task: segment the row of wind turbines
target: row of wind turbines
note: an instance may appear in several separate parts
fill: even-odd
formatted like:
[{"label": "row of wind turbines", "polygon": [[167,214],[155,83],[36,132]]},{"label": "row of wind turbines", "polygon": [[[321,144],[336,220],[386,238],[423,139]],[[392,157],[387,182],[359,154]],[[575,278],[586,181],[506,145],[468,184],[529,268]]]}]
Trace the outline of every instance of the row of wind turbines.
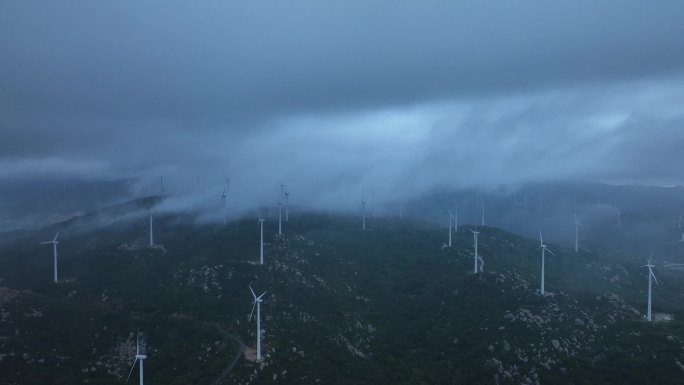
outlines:
[{"label": "row of wind turbines", "polygon": [[[647,311],[645,317],[647,321],[652,321],[652,290],[653,282],[658,283],[653,270],[655,266],[653,263],[653,252],[647,262],[648,263],[640,267],[648,267],[648,273]],[[542,231],[540,228],[539,232],[541,257],[540,287],[539,292],[542,296],[546,294],[545,287],[545,258],[547,253],[556,256],[544,242]],[[478,237],[480,232],[476,230],[471,230],[473,237],[473,244],[474,252],[473,256],[474,262],[474,266],[473,273],[483,272],[484,262],[482,257],[478,252]],[[452,247],[452,232],[458,232],[458,205],[456,205],[454,210],[447,210],[449,220],[448,229],[448,247]],[[578,219],[576,213],[574,213],[575,236],[574,245],[575,254],[579,252],[579,229],[582,225]],[[682,237],[679,241],[684,243],[684,222],[681,213],[679,219],[679,228],[682,233]],[[481,225],[484,226],[485,220],[484,201],[482,201],[482,210]],[[667,266],[682,266],[683,264],[670,264]],[[617,223],[620,224],[620,218]]]}]

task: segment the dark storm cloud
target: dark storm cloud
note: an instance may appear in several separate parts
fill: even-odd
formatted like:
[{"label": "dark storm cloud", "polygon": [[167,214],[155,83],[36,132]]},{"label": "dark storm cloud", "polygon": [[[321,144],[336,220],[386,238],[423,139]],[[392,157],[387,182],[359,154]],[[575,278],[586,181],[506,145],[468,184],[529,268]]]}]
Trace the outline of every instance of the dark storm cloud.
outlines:
[{"label": "dark storm cloud", "polygon": [[472,1],[450,2],[175,2],[7,1],[0,3],[0,131],[0,176],[58,174],[108,178],[129,177],[154,180],[166,174],[179,191],[198,190],[213,198],[223,176],[230,173],[244,199],[272,199],[281,180],[301,189],[298,193],[313,205],[324,206],[372,190],[386,196],[391,193],[416,194],[436,185],[495,185],[564,178],[676,181],[682,159],[682,94],[684,62],[684,5],[677,2],[616,1],[594,2]]}]

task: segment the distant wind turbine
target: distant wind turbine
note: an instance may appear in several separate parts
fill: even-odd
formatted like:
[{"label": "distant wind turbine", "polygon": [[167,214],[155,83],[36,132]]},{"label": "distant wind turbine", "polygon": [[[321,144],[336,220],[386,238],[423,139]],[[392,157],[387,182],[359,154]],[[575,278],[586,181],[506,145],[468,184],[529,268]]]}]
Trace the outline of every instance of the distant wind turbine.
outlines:
[{"label": "distant wind turbine", "polygon": [[227,208],[226,206],[227,194],[229,186],[230,179],[226,177],[225,182],[225,184],[224,189],[221,195],[222,200],[223,204],[223,223],[226,224],[227,219],[227,211],[226,213]]},{"label": "distant wind turbine", "polygon": [[288,223],[289,221],[289,197],[290,193],[289,192],[285,192],[284,196],[285,198],[285,222]]},{"label": "distant wind turbine", "polygon": [[550,254],[555,255],[554,253],[549,250],[546,244],[545,243],[544,245],[541,228],[540,231],[540,238],[541,260],[541,287],[540,289],[541,295],[545,295],[545,252],[549,252]]},{"label": "distant wind turbine", "polygon": [[478,270],[478,259],[480,259],[479,255],[478,254],[478,238],[479,232],[475,230],[471,230],[474,236],[474,274],[477,274]]},{"label": "distant wind turbine", "polygon": [[165,190],[163,181],[163,177],[164,176],[160,177],[160,191],[161,203],[163,204],[165,200]]},{"label": "distant wind turbine", "polygon": [[282,235],[282,214],[283,206],[282,202],[278,202],[278,215],[279,213],[278,222],[278,236],[281,237]]},{"label": "distant wind turbine", "polygon": [[620,227],[621,227],[621,220],[622,210],[618,208],[617,211],[617,226]]},{"label": "distant wind turbine", "polygon": [[365,199],[365,195],[362,195],[362,230],[366,230],[366,205],[367,203]]},{"label": "distant wind turbine", "polygon": [[57,246],[59,243],[57,240],[60,232],[58,231],[52,241],[45,242],[41,242],[41,244],[49,244],[53,245],[53,277],[54,283],[58,283],[58,263],[57,259],[58,255]]},{"label": "distant wind turbine", "polygon": [[456,202],[454,212],[454,232],[458,232],[458,205]]},{"label": "distant wind turbine", "polygon": [[452,223],[454,218],[454,214],[452,210],[448,211],[449,217],[449,221],[448,240],[448,246],[451,247],[452,247]]},{"label": "distant wind turbine", "polygon": [[254,299],[253,304],[252,311],[250,314],[249,320],[250,322],[254,311],[255,306],[257,311],[256,320],[257,331],[256,352],[256,357],[257,361],[260,361],[262,357],[261,354],[261,326],[260,321],[261,323],[260,310],[260,305],[263,301],[262,298],[267,292],[267,291],[258,296],[254,292],[250,285],[249,287]]},{"label": "distant wind turbine", "polygon": [[260,264],[263,265],[264,263],[264,251],[263,232],[263,226],[265,219],[261,218],[259,218],[260,230]]},{"label": "distant wind turbine", "polygon": [[129,380],[135,367],[135,365],[138,361],[140,362],[139,369],[139,384],[144,385],[143,378],[144,374],[143,373],[143,363],[147,356],[143,353],[141,353],[140,344],[140,333],[138,333],[136,344],[136,353],[135,358],[130,371],[126,383]]},{"label": "distant wind turbine", "polygon": [[484,226],[485,226],[485,201],[486,200],[482,199],[482,210],[481,225]]},{"label": "distant wind turbine", "polygon": [[652,280],[654,280],[656,284],[659,284],[652,270],[654,266],[652,262],[653,253],[652,252],[646,265],[641,266],[648,268],[648,291],[647,310],[647,314],[646,318],[648,322],[652,320]]},{"label": "distant wind turbine", "polygon": [[154,246],[154,242],[153,223],[153,216],[154,212],[150,209],[148,210],[149,222],[149,247],[153,247]]},{"label": "distant wind turbine", "polygon": [[579,227],[581,227],[581,224],[577,217],[576,213],[574,216],[575,228],[575,253],[578,253],[578,245],[579,245],[578,241]]}]

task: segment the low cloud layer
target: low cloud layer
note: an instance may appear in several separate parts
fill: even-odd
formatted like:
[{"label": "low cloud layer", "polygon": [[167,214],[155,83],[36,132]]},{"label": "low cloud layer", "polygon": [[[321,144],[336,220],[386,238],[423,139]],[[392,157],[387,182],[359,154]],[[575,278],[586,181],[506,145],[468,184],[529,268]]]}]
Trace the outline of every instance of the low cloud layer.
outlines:
[{"label": "low cloud layer", "polygon": [[535,2],[408,2],[310,2],[243,4],[215,1],[200,5],[179,2],[51,3],[9,1],[0,4],[0,45],[6,48],[6,60],[0,61],[0,178],[55,176],[138,180],[137,194],[153,191],[162,175],[179,208],[217,200],[226,176],[231,178],[231,203],[243,207],[275,202],[281,182],[286,184],[295,203],[319,208],[356,208],[362,194],[375,192],[380,200],[404,199],[441,186],[491,188],[540,181],[578,179],[668,184],[682,184],[680,166],[684,160],[684,25],[680,21],[684,6],[674,2],[649,3],[637,1],[542,4]]}]

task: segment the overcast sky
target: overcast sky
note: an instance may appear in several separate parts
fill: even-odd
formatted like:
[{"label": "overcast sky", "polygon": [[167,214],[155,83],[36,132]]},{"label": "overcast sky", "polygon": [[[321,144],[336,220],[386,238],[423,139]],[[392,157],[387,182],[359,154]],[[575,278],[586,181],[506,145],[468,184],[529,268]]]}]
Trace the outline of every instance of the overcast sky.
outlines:
[{"label": "overcast sky", "polygon": [[51,1],[3,0],[0,11],[0,177],[42,177],[135,178],[145,188],[164,176],[178,193],[194,190],[214,199],[225,175],[231,177],[235,199],[254,203],[272,202],[282,181],[298,199],[319,207],[335,202],[342,206],[356,205],[362,192],[405,198],[438,186],[511,186],[530,181],[577,179],[671,184],[684,182],[684,2],[676,1],[287,1]]}]

